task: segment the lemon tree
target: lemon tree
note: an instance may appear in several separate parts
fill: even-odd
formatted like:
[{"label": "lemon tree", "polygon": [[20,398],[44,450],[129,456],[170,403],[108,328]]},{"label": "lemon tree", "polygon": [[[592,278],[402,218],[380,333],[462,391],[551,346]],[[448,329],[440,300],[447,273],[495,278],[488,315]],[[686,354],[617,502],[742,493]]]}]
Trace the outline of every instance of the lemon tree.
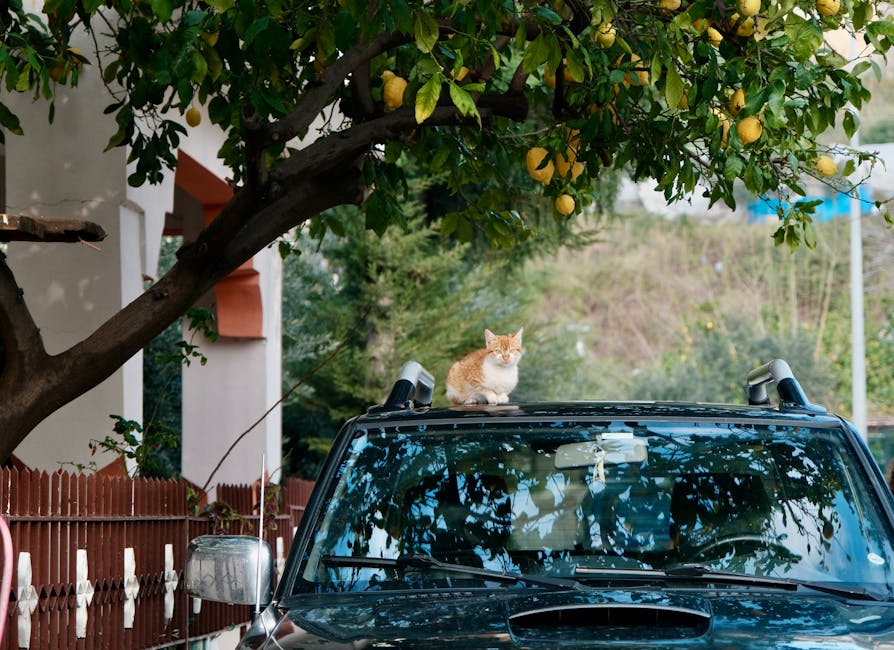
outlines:
[{"label": "lemon tree", "polygon": [[[852,192],[848,174],[867,154],[825,150],[820,136],[835,126],[852,135],[859,125],[856,113],[870,98],[862,77],[876,73],[894,38],[894,25],[876,0],[684,0],[677,2],[630,0],[517,0],[471,3],[449,0],[47,0],[38,15],[11,1],[0,8],[0,79],[6,91],[46,100],[51,119],[57,89],[76,86],[85,67],[98,71],[106,82],[114,124],[105,147],[127,147],[132,185],[159,183],[175,164],[189,109],[201,107],[201,118],[226,134],[219,156],[232,171],[233,199],[179,256],[171,271],[79,345],[69,365],[84,369],[77,383],[65,376],[43,382],[30,399],[1,394],[0,429],[9,440],[21,436],[53,409],[105,378],[221,278],[282,235],[303,224],[315,236],[345,230],[326,210],[343,204],[361,204],[368,227],[380,233],[403,221],[407,161],[444,178],[459,205],[439,220],[444,242],[482,237],[493,247],[512,246],[538,235],[551,221],[570,222],[553,208],[557,196],[573,196],[577,214],[594,198],[595,180],[620,169],[637,180],[652,179],[670,202],[703,191],[713,201],[734,206],[740,185],[753,194],[805,194],[805,179],[815,175]],[[43,348],[23,349],[33,344],[27,313],[17,309],[19,290],[0,255],[0,341],[8,359],[43,359]],[[807,204],[782,213],[777,241],[812,243],[812,218]],[[567,170],[540,182],[526,172],[526,153],[536,146],[547,151],[549,160]],[[830,46],[827,34],[849,30],[860,45],[855,61]],[[0,134],[18,138],[22,124],[0,97]],[[736,127],[759,115],[760,137],[746,144]],[[842,172],[826,177],[815,161],[833,152]],[[28,376],[0,377],[0,386],[29,385]],[[728,99],[739,88],[746,99],[732,116]],[[84,33],[97,48],[73,47],[72,36]],[[311,143],[293,144],[322,122]],[[543,210],[519,209],[526,198],[539,202]],[[571,160],[568,133],[578,133]]]}]

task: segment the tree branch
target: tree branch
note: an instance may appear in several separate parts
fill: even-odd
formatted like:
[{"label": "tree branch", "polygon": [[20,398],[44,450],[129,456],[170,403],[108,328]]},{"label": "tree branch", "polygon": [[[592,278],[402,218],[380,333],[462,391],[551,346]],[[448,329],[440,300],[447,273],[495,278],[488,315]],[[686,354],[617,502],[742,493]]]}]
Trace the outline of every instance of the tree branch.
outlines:
[{"label": "tree branch", "polygon": [[[285,187],[307,175],[317,175],[339,167],[355,159],[370,148],[373,144],[397,139],[400,134],[422,127],[478,125],[474,118],[464,117],[453,105],[440,105],[422,125],[416,123],[414,107],[404,107],[373,120],[356,124],[343,131],[317,140],[301,151],[301,154],[281,162],[271,173],[271,180]],[[518,121],[523,121],[527,114],[527,102],[522,95],[483,95],[477,103],[483,123],[498,115]]]},{"label": "tree branch", "polygon": [[410,41],[410,37],[400,32],[386,32],[373,39],[360,43],[349,50],[324,71],[317,85],[309,88],[295,110],[285,117],[269,125],[264,134],[259,138],[258,145],[263,148],[278,142],[290,140],[309,128],[321,111],[332,102],[332,98],[348,77],[358,68],[379,54],[391,48]]},{"label": "tree branch", "polygon": [[0,368],[0,394],[13,394],[15,386],[34,374],[38,373],[48,357],[40,332],[25,302],[23,290],[19,287],[3,253],[0,253],[0,342],[4,349],[3,364]]}]

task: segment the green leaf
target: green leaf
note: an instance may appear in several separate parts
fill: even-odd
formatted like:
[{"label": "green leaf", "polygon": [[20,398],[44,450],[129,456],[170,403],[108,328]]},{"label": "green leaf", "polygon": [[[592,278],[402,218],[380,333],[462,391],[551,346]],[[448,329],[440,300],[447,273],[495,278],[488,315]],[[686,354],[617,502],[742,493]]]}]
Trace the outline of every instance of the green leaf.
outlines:
[{"label": "green leaf", "polygon": [[463,243],[467,243],[471,241],[474,235],[474,227],[471,221],[467,218],[460,216],[456,232],[458,240]]},{"label": "green leaf", "polygon": [[208,47],[204,53],[205,59],[207,63],[207,71],[212,81],[217,81],[219,78],[223,70],[223,62],[217,52],[214,48]]},{"label": "green leaf", "polygon": [[476,103],[470,94],[462,87],[455,83],[450,83],[449,87],[451,99],[462,115],[467,117],[471,115],[475,117],[480,128],[481,125],[481,118]]},{"label": "green leaf", "polygon": [[858,77],[871,68],[872,66],[870,62],[864,60],[859,62],[852,67],[851,73],[853,76]]},{"label": "green leaf", "polygon": [[584,81],[585,75],[583,67],[576,53],[574,52],[569,52],[564,63],[566,69],[571,79],[579,84]]},{"label": "green leaf", "polygon": [[208,64],[205,58],[197,50],[193,56],[193,71],[189,78],[196,83],[200,83],[204,80],[208,73]]},{"label": "green leaf", "polygon": [[880,36],[883,36],[889,38],[894,38],[894,23],[886,20],[879,21],[873,21],[867,25],[866,30],[867,35],[874,39]]},{"label": "green leaf", "polygon": [[204,0],[208,5],[216,9],[222,13],[227,11],[233,7],[235,3],[235,0]]},{"label": "green leaf", "polygon": [[174,8],[174,0],[151,0],[151,5],[153,12],[163,24],[171,20]]},{"label": "green leaf", "polygon": [[31,67],[26,65],[22,71],[21,71],[20,75],[16,81],[15,90],[19,92],[23,92],[29,89],[31,84],[30,81],[30,75]]},{"label": "green leaf", "polygon": [[424,53],[429,53],[434,47],[437,42],[439,34],[439,24],[432,15],[422,12],[417,12],[415,16],[414,25],[414,31],[417,48]]},{"label": "green leaf", "polygon": [[546,62],[549,56],[550,49],[543,34],[540,34],[526,46],[524,53],[522,62],[523,70],[526,74],[530,74],[537,70],[539,66]]},{"label": "green leaf", "polygon": [[393,216],[389,209],[389,204],[383,197],[381,191],[374,191],[368,198],[365,203],[365,227],[370,230],[381,236],[383,235],[393,220]]},{"label": "green leaf", "polygon": [[803,224],[803,240],[805,244],[809,249],[813,250],[816,248],[817,240],[816,226],[811,219]]},{"label": "green leaf", "polygon": [[729,154],[725,160],[723,173],[725,180],[732,181],[740,177],[745,168],[745,160],[741,157],[735,154]]},{"label": "green leaf", "polygon": [[872,16],[873,10],[872,4],[868,2],[855,2],[850,14],[853,27],[856,32],[862,31],[866,24]]},{"label": "green leaf", "polygon": [[811,21],[805,22],[796,30],[794,34],[789,34],[793,42],[792,51],[795,57],[799,61],[805,61],[811,57],[819,48],[823,42],[823,32],[820,26]]},{"label": "green leaf", "polygon": [[245,34],[244,39],[246,45],[251,44],[257,36],[267,29],[270,23],[270,19],[269,16],[263,16],[252,23],[249,27]]},{"label": "green leaf", "polygon": [[415,114],[416,122],[420,124],[426,120],[434,111],[440,96],[440,92],[443,79],[440,75],[434,75],[417,92],[415,104]]},{"label": "green leaf", "polygon": [[550,24],[556,26],[562,24],[563,20],[560,15],[548,7],[544,6],[540,6],[535,10],[535,14]]},{"label": "green leaf", "polygon": [[413,18],[408,5],[404,0],[392,0],[391,5],[391,15],[395,28],[402,33],[409,34],[413,33]]},{"label": "green leaf", "polygon": [[287,241],[283,240],[279,240],[278,245],[278,251],[281,259],[286,259],[292,252],[292,247]]},{"label": "green leaf", "polygon": [[19,118],[13,113],[9,109],[6,105],[0,102],[0,126],[17,135],[22,135],[23,133]]},{"label": "green leaf", "polygon": [[676,109],[679,105],[685,90],[683,81],[678,72],[675,65],[671,65],[667,71],[665,89],[665,98],[670,109]]},{"label": "green leaf", "polygon": [[859,126],[859,118],[856,116],[854,111],[849,110],[844,112],[843,121],[843,127],[848,138],[852,138]]}]

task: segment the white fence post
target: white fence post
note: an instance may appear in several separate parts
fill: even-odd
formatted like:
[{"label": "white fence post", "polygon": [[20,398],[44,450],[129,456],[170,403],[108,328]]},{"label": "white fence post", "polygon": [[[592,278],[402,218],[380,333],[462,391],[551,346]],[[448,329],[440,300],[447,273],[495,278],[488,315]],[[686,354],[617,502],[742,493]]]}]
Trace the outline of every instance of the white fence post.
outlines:
[{"label": "white fence post", "polygon": [[86,638],[86,632],[88,616],[88,607],[91,603],[94,595],[95,589],[88,577],[88,558],[86,549],[77,549],[76,556],[76,638]]},{"label": "white fence post", "polygon": [[32,582],[32,571],[31,554],[27,552],[19,552],[18,556],[17,595],[19,648],[30,648],[31,634],[31,618],[38,604],[37,592]]},{"label": "white fence post", "polygon": [[132,629],[134,624],[136,604],[136,599],[140,589],[138,580],[136,576],[135,555],[133,547],[125,547],[124,552],[124,593],[125,597],[124,608],[124,629]]},{"label": "white fence post", "polygon": [[164,615],[166,624],[173,618],[174,604],[175,604],[174,593],[177,587],[179,580],[177,572],[174,569],[174,557],[173,544],[166,542],[165,547],[164,593],[165,591],[164,608]]}]

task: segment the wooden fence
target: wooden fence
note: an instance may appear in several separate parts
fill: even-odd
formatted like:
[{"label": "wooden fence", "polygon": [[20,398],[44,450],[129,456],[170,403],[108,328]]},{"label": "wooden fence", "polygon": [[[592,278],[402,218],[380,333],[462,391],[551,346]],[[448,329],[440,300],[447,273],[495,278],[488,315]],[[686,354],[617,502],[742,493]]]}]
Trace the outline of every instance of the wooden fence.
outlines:
[{"label": "wooden fence", "polygon": [[[201,508],[189,505],[190,489],[187,482],[120,478],[59,472],[51,473],[0,468],[0,513],[9,524],[13,545],[13,572],[9,608],[0,650],[23,648],[63,650],[144,650],[152,648],[188,648],[190,642],[248,622],[250,607],[195,601],[183,589],[184,566],[188,541],[196,536],[223,532],[257,534],[259,486],[217,486],[217,502]],[[265,489],[265,536],[276,554],[280,569],[312,489],[312,482],[289,478],[284,485]]]}]

